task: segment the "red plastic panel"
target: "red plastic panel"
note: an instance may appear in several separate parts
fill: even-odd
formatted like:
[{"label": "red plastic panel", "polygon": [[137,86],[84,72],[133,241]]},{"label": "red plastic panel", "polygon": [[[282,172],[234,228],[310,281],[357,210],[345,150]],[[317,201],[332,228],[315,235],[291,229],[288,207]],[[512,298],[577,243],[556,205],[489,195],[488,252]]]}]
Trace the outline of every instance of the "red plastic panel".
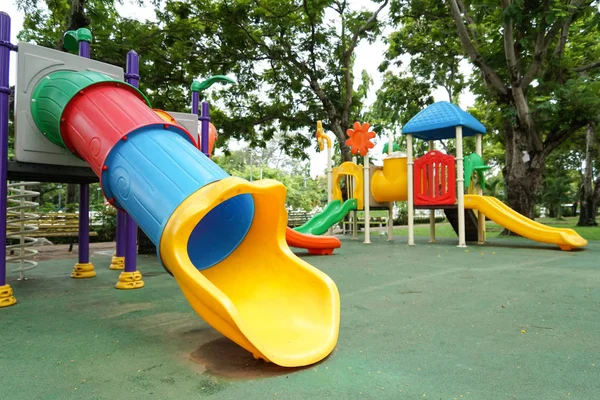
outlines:
[{"label": "red plastic panel", "polygon": [[456,200],[456,188],[455,157],[434,150],[427,153],[414,162],[414,205],[448,205],[455,204]]},{"label": "red plastic panel", "polygon": [[318,236],[307,234],[303,234],[294,230],[289,227],[286,227],[286,239],[288,246],[293,247],[304,248],[308,250],[310,254],[328,255],[332,254],[334,249],[341,247],[341,242],[337,237],[331,236]]},{"label": "red plastic panel", "polygon": [[[139,96],[137,92],[125,85],[109,82],[105,82],[87,88],[74,97],[67,105],[62,115],[61,124],[61,133],[63,141],[71,151],[86,161],[98,176],[100,176],[104,162],[110,151],[116,143],[129,133],[141,127],[153,124],[175,125],[162,120]],[[192,143],[194,139],[190,136]]]}]

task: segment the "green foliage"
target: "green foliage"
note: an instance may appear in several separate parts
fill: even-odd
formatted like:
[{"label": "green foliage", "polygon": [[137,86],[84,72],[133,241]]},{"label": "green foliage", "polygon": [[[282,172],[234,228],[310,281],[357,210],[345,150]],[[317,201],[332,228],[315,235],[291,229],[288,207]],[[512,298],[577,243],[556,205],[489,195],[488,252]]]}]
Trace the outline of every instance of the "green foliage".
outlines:
[{"label": "green foliage", "polygon": [[585,149],[585,145],[580,142],[585,139],[585,135],[578,133],[565,143],[555,152],[549,156],[542,187],[538,196],[538,202],[545,205],[549,211],[551,216],[560,219],[563,214],[563,209],[562,204],[573,203],[579,201],[578,195],[580,187],[582,183],[582,173],[581,169],[585,156],[584,152],[579,151],[579,149]]},{"label": "green foliage", "polygon": [[[443,87],[448,93],[448,101],[457,103],[460,94],[466,86],[466,79],[459,69],[459,64],[465,59],[460,43],[456,40],[452,40],[456,28],[451,18],[447,18],[448,12],[448,6],[442,1],[415,0],[408,3],[401,1],[392,1],[390,9],[391,22],[399,29],[388,36],[387,41],[389,46],[386,55],[386,60],[380,67],[381,71],[386,70],[391,63],[399,67],[403,66],[407,53],[412,56],[409,61],[408,68],[413,76],[420,81],[420,85],[435,88],[439,86]],[[409,85],[405,92],[412,92]]]},{"label": "green foliage", "polygon": [[115,239],[116,229],[116,219],[117,211],[114,207],[103,204],[93,204],[90,208],[95,214],[93,221],[92,230],[98,233],[97,240],[103,242],[108,241],[112,241]]},{"label": "green foliage", "polygon": [[[326,129],[333,129],[340,141],[345,140],[345,131],[351,121],[359,119],[363,108],[362,103],[373,80],[365,73],[355,79],[353,72],[356,45],[364,40],[373,41],[381,32],[382,24],[370,11],[352,9],[348,3],[328,0],[306,1],[273,0],[249,2],[245,0],[189,0],[185,2],[172,0],[154,1],[156,22],[140,21],[121,17],[115,7],[115,0],[88,0],[79,2],[46,0],[18,1],[26,16],[19,38],[49,47],[62,48],[62,35],[67,28],[74,29],[89,25],[93,35],[92,58],[124,67],[127,51],[134,48],[140,56],[141,90],[147,93],[154,107],[174,111],[187,111],[189,103],[189,86],[195,78],[217,74],[233,76],[238,84],[226,87],[213,87],[205,93],[211,101],[211,117],[220,134],[217,146],[227,150],[228,139],[244,139],[254,147],[264,147],[278,133],[284,135],[280,143],[286,153],[297,158],[307,158],[304,149],[311,144],[312,130],[317,119],[323,120]],[[84,15],[72,14],[71,4],[85,3]]]},{"label": "green foliage", "polygon": [[[600,12],[597,1],[589,2],[528,1],[502,2],[487,0],[468,2],[453,0],[394,0],[391,5],[391,19],[398,29],[389,38],[388,64],[401,62],[406,53],[412,56],[407,68],[414,77],[435,87],[445,87],[454,101],[467,82],[470,89],[478,97],[473,112],[489,129],[484,146],[484,159],[492,165],[502,168],[506,182],[508,199],[513,207],[527,215],[532,212],[533,198],[540,186],[546,158],[566,140],[589,122],[597,121],[600,114],[600,65],[597,61],[600,56],[600,46],[596,40],[600,32]],[[467,79],[454,72],[463,58],[472,63],[476,72]]]},{"label": "green foliage", "polygon": [[235,151],[228,155],[216,156],[212,159],[229,174],[251,180],[259,180],[262,172],[262,179],[273,179],[279,181],[286,187],[287,195],[286,200],[287,208],[291,210],[298,210],[311,211],[316,207],[325,205],[327,198],[327,180],[325,175],[313,180],[308,173],[308,164],[304,162],[299,162],[289,158],[273,162],[273,158],[266,154],[260,154],[259,150],[253,159],[252,176],[250,179],[250,156],[248,151]]},{"label": "green foliage", "polygon": [[377,97],[367,118],[373,125],[377,127],[376,132],[380,135],[386,135],[390,132],[396,136],[400,131],[401,127],[426,106],[433,103],[433,98],[431,95],[431,85],[426,82],[417,80],[413,77],[398,76],[388,72],[384,75],[384,80],[381,89],[377,91]]},{"label": "green foliage", "polygon": [[503,178],[501,174],[489,177],[486,178],[486,187],[484,191],[484,195],[496,197],[502,201],[506,199],[505,183]]}]

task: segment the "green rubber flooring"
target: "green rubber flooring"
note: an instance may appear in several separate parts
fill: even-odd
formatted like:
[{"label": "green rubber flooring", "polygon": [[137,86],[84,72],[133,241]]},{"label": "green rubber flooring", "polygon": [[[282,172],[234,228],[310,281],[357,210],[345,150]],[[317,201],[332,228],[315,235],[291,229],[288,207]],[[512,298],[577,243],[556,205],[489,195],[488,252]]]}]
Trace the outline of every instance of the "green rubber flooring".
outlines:
[{"label": "green rubber flooring", "polygon": [[455,247],[456,240],[443,240],[433,246],[420,237],[415,247],[408,247],[402,237],[392,244],[376,237],[369,246],[345,238],[342,248],[329,257],[305,256],[306,260],[329,274],[337,284],[341,295],[341,325],[338,345],[330,357],[317,365],[293,371],[252,359],[251,355],[216,332],[191,310],[174,280],[162,268],[154,257],[138,257],[146,288],[124,292],[113,288],[119,272],[108,270],[109,256],[94,256],[98,277],[84,280],[71,280],[72,260],[42,262],[23,283],[16,280],[16,274],[8,275],[19,304],[0,310],[0,399],[61,399],[315,399],[600,399],[600,243],[594,242],[582,251],[562,252],[556,248],[522,240],[501,239],[485,246]]}]

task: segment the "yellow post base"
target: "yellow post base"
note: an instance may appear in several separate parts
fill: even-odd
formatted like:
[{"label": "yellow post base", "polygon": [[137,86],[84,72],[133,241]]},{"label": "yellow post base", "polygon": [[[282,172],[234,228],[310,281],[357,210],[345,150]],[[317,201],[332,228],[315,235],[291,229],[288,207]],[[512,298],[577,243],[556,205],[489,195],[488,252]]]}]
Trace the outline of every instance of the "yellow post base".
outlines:
[{"label": "yellow post base", "polygon": [[72,271],[71,277],[75,279],[80,279],[91,278],[96,276],[96,271],[95,273],[94,267],[92,263],[77,263],[74,268],[73,273]]},{"label": "yellow post base", "polygon": [[115,287],[122,290],[127,290],[138,289],[144,287],[144,283],[142,280],[142,274],[138,271],[133,272],[121,272],[119,279]]},{"label": "yellow post base", "polygon": [[111,262],[109,269],[114,270],[123,270],[124,268],[124,257],[113,256]]},{"label": "yellow post base", "polygon": [[11,306],[17,303],[17,301],[13,294],[12,287],[11,289],[10,285],[6,284],[7,285],[0,286],[0,308]]}]

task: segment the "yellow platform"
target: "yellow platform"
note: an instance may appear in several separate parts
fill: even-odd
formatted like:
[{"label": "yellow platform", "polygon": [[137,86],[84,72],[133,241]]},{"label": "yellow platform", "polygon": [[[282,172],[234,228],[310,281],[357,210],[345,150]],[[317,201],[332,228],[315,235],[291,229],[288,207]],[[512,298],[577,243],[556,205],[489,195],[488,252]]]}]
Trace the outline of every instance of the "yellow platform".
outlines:
[{"label": "yellow platform", "polygon": [[[230,177],[206,186],[187,198],[175,211],[165,227],[160,244],[160,253],[163,264],[174,276],[193,309],[217,330],[259,358],[287,367],[305,366],[320,361],[332,351],[338,339],[340,311],[339,293],[335,284],[327,275],[296,256],[288,247],[285,237],[287,214],[284,206],[286,191],[281,183],[271,180],[264,180],[251,183],[239,178]],[[187,252],[188,239],[197,223],[214,207],[232,197],[247,193],[252,194],[255,205],[255,215],[248,234],[230,256],[210,268],[200,271],[193,265]]]},{"label": "yellow platform", "polygon": [[539,223],[530,219],[515,211],[494,197],[474,195],[465,195],[464,205],[466,209],[476,209],[482,213],[488,218],[511,231],[517,234],[538,242],[553,244],[557,245],[563,250],[571,250],[574,248],[586,246],[588,242],[572,229],[550,227]]},{"label": "yellow platform", "polygon": [[383,160],[383,168],[377,171],[372,175],[371,182],[371,192],[375,201],[381,203],[395,201],[406,201],[408,197],[407,160],[407,156],[389,156]]}]

